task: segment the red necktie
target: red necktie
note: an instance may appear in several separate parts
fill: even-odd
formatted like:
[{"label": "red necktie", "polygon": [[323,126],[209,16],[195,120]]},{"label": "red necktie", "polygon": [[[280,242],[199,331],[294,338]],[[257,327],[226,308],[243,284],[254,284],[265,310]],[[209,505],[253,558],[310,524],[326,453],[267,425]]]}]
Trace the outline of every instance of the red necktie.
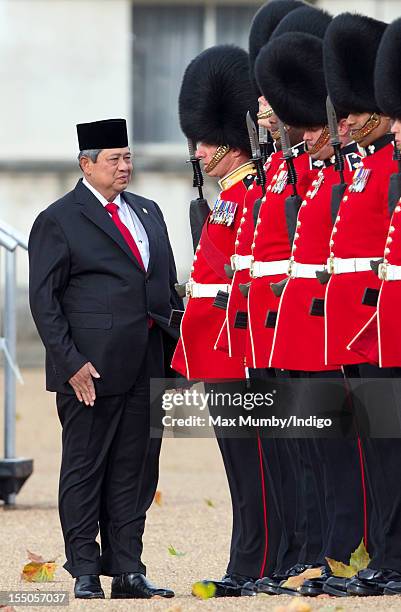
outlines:
[{"label": "red necktie", "polygon": [[[112,215],[112,219],[124,238],[130,249],[138,261],[143,270],[146,271],[144,265],[140,252],[136,243],[132,235],[128,229],[125,225],[121,220],[118,213],[119,206],[114,203],[108,203],[105,207],[107,211]],[[148,328],[151,329],[154,325],[154,321],[149,316],[147,320]]]},{"label": "red necktie", "polygon": [[104,207],[111,215],[113,221],[121,233],[123,237],[128,245],[130,249],[138,261],[143,270],[146,271],[140,252],[136,243],[132,235],[128,229],[125,225],[121,220],[118,213],[119,207],[116,203],[109,203]]}]

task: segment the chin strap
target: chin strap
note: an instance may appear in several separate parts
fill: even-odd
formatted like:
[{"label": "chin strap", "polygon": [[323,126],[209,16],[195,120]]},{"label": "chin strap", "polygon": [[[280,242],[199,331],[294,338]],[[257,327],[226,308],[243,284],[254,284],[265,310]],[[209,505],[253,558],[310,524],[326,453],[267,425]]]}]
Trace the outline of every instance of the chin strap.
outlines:
[{"label": "chin strap", "polygon": [[206,165],[204,169],[206,173],[210,172],[210,171],[214,170],[219,163],[227,154],[230,150],[230,147],[227,145],[220,145],[216,150],[210,162]]},{"label": "chin strap", "polygon": [[269,108],[269,109],[257,113],[257,118],[260,119],[269,119],[272,115],[273,117],[274,112],[272,108]]},{"label": "chin strap", "polygon": [[325,126],[320,136],[316,142],[313,146],[307,149],[310,156],[316,154],[329,142],[330,138],[330,134],[329,127]]},{"label": "chin strap", "polygon": [[352,130],[351,133],[352,138],[358,143],[362,141],[367,136],[375,129],[380,125],[381,121],[381,117],[377,113],[373,113],[369,118],[363,127],[358,130]]}]

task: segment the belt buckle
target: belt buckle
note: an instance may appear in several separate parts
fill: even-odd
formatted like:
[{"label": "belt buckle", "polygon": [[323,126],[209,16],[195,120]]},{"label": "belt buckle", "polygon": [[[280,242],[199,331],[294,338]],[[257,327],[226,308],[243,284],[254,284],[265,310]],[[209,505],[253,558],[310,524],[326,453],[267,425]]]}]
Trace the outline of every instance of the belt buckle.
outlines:
[{"label": "belt buckle", "polygon": [[333,257],[329,257],[327,261],[327,267],[329,274],[335,274],[335,261]]},{"label": "belt buckle", "polygon": [[378,267],[378,275],[380,280],[387,281],[388,279],[388,264],[386,263],[380,263]]},{"label": "belt buckle", "polygon": [[232,254],[230,258],[230,264],[233,271],[237,271],[238,254]]},{"label": "belt buckle", "polygon": [[251,278],[255,278],[254,273],[255,264],[258,263],[253,261],[252,260],[250,267],[249,273]]},{"label": "belt buckle", "polygon": [[193,297],[193,288],[194,282],[191,278],[186,284],[186,297]]},{"label": "belt buckle", "polygon": [[289,277],[292,277],[293,275],[295,264],[295,262],[291,260],[289,260],[288,264],[288,268],[287,273]]}]

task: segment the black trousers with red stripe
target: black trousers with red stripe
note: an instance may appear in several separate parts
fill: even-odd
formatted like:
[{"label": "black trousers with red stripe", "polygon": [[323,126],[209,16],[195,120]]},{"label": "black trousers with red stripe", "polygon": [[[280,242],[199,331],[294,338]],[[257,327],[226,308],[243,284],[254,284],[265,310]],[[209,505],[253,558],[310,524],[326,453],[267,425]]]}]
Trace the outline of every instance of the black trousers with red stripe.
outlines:
[{"label": "black trousers with red stripe", "polygon": [[[353,366],[345,366],[344,371],[352,388],[358,388],[354,407],[357,425],[360,429],[365,461],[366,473],[370,502],[368,549],[371,559],[369,567],[376,569],[388,568],[401,572],[401,425],[401,368],[380,368],[366,363]],[[366,380],[364,386],[360,388],[360,379]]]},{"label": "black trousers with red stripe", "polygon": [[[303,446],[310,459],[306,461],[307,470],[312,472],[314,486],[310,491],[310,495],[314,495],[314,502],[319,509],[321,534],[321,549],[317,552],[316,532],[307,529],[307,537],[310,541],[300,558],[302,562],[325,565],[327,556],[348,564],[350,555],[358,546],[366,533],[366,494],[364,484],[364,475],[360,448],[356,430],[354,437],[321,438],[298,440]],[[302,412],[314,414],[325,399],[322,395],[324,388],[321,381],[325,379],[334,379],[343,380],[343,373],[339,370],[312,372],[299,371],[290,373],[291,378],[301,378],[298,392],[298,396]],[[344,394],[338,393],[338,410],[349,412],[351,423],[352,407],[346,387],[344,383]],[[307,520],[313,519],[313,512],[309,508],[313,500],[305,500],[305,509]],[[310,480],[307,473],[303,480]]]},{"label": "black trousers with red stripe", "polygon": [[[232,503],[232,532],[229,562],[227,568],[227,574],[235,573],[255,579],[271,574],[274,570],[281,540],[281,523],[278,512],[272,474],[280,468],[274,440],[259,437],[256,431],[246,438],[225,437],[219,428],[215,427],[216,437],[225,467]],[[221,390],[223,385],[205,383],[206,392]],[[212,418],[222,413],[212,406],[208,406]]]}]

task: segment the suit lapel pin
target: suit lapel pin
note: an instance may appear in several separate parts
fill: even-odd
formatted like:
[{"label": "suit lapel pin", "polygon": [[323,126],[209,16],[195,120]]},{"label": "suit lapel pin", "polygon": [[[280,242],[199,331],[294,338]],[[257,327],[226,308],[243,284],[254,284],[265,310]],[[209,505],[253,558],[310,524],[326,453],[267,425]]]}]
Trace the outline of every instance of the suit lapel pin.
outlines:
[{"label": "suit lapel pin", "polygon": [[143,212],[147,214],[148,214],[148,210],[146,208],[142,208]]}]

